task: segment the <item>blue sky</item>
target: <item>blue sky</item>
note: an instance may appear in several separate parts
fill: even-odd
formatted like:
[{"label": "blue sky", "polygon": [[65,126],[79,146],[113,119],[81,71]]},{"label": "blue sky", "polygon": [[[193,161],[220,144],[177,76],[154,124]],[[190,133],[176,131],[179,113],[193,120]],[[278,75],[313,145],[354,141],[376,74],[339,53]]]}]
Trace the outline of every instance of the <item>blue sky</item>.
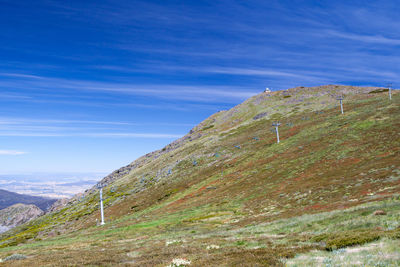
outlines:
[{"label": "blue sky", "polygon": [[195,125],[217,111],[230,108],[267,87],[277,90],[298,86],[311,86],[325,84],[341,84],[383,86],[392,81],[395,87],[400,77],[400,10],[398,1],[178,1],[55,1],[51,0],[17,1],[0,0],[0,174],[80,172],[85,173],[107,173],[132,161],[143,154],[160,148],[186,133]]}]

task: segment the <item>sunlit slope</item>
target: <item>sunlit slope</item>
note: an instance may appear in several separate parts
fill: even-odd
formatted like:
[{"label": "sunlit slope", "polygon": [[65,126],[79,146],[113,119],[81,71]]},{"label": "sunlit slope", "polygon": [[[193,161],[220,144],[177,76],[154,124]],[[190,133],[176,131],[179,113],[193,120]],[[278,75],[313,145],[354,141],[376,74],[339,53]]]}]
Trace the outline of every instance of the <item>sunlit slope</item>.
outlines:
[{"label": "sunlit slope", "polygon": [[[148,154],[104,179],[108,186],[104,189],[106,224],[103,228],[95,228],[98,215],[98,192],[93,188],[83,197],[73,199],[65,208],[42,217],[3,235],[0,247],[6,247],[23,242],[39,242],[51,246],[51,240],[67,240],[72,243],[74,238],[85,239],[97,229],[112,240],[127,239],[135,232],[147,231],[146,238],[154,238],[180,231],[186,233],[208,231],[218,231],[223,228],[234,229],[301,215],[346,208],[368,202],[398,197],[400,190],[400,96],[397,91],[393,92],[393,99],[389,101],[387,93],[379,88],[367,88],[336,86],[331,85],[311,88],[295,88],[284,92],[262,93],[227,111],[218,112],[197,126],[187,135],[161,150]],[[281,143],[277,144],[275,131],[271,124],[277,120],[281,123],[279,130]],[[344,94],[344,114],[342,115],[336,97]]]},{"label": "sunlit slope", "polygon": [[[395,192],[399,192],[398,184],[399,150],[399,107],[396,98],[389,103],[386,93],[367,94],[377,89],[368,88],[363,90],[356,88],[338,90],[323,88],[303,89],[297,88],[292,94],[279,92],[271,96],[262,94],[251,99],[229,111],[217,113],[194,129],[193,135],[203,135],[199,139],[184,142],[180,147],[151,160],[135,169],[128,175],[117,180],[109,189],[116,194],[126,194],[127,200],[117,204],[108,210],[110,215],[118,217],[125,214],[140,211],[153,205],[154,212],[171,213],[178,211],[212,204],[232,208],[248,216],[263,213],[270,208],[278,210],[270,216],[285,216],[289,214],[309,212],[346,206],[379,198]],[[341,116],[336,97],[342,90],[347,93],[344,105],[345,114]],[[270,126],[275,119],[281,121],[280,134],[282,142],[277,145],[274,129]],[[253,121],[254,116],[267,111],[267,116]]]}]

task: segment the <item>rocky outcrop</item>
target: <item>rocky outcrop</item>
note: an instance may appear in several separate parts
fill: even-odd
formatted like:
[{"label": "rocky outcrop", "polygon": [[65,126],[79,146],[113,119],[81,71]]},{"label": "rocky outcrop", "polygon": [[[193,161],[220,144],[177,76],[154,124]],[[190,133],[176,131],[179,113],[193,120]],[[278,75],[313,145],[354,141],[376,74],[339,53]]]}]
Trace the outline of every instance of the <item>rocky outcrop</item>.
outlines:
[{"label": "rocky outcrop", "polygon": [[2,233],[7,231],[11,228],[4,226],[0,226],[0,233]]},{"label": "rocky outcrop", "polygon": [[267,112],[263,112],[261,113],[260,113],[253,117],[253,120],[257,120],[261,118],[265,117],[269,114]]},{"label": "rocky outcrop", "polygon": [[16,204],[7,208],[0,210],[0,231],[4,231],[22,224],[27,222],[40,216],[44,214],[44,213],[41,209],[34,205]]},{"label": "rocky outcrop", "polygon": [[[185,143],[194,141],[206,135],[205,133],[194,132],[193,129],[190,133],[174,141],[163,148],[164,149],[154,151],[143,156],[126,166],[122,167],[103,178],[99,183],[106,184],[110,184],[114,181],[118,179],[127,175],[135,169],[140,167],[157,158],[164,154],[168,153],[182,147]],[[95,186],[84,192],[87,194],[92,192],[97,188]]]},{"label": "rocky outcrop", "polygon": [[47,212],[51,212],[59,210],[63,208],[69,203],[70,199],[66,198],[61,198],[63,199],[59,199],[55,202],[53,204],[47,211]]}]

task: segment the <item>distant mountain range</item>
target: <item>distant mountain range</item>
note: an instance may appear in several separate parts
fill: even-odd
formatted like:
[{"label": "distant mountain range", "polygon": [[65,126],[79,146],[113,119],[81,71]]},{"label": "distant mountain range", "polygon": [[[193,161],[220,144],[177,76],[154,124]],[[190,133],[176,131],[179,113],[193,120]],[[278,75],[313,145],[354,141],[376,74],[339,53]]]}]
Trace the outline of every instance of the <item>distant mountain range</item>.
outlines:
[{"label": "distant mountain range", "polygon": [[0,189],[0,210],[8,207],[18,203],[27,204],[32,204],[38,207],[42,210],[44,211],[48,209],[56,200],[56,199],[47,198],[20,194]]}]

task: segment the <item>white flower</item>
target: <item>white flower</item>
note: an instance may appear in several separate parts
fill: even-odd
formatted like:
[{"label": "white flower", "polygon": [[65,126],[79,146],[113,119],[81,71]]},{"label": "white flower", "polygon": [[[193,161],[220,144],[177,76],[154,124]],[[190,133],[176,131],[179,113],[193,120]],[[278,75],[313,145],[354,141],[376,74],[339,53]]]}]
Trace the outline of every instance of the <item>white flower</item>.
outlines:
[{"label": "white flower", "polygon": [[171,241],[166,241],[166,246],[168,246],[175,243],[179,243],[179,241],[177,240],[169,240]]},{"label": "white flower", "polygon": [[218,249],[221,247],[217,245],[210,245],[206,247],[207,250],[214,249]]},{"label": "white flower", "polygon": [[175,258],[177,259],[173,259],[171,264],[166,267],[178,267],[188,265],[192,264],[191,263],[191,261],[185,259],[179,258]]}]

